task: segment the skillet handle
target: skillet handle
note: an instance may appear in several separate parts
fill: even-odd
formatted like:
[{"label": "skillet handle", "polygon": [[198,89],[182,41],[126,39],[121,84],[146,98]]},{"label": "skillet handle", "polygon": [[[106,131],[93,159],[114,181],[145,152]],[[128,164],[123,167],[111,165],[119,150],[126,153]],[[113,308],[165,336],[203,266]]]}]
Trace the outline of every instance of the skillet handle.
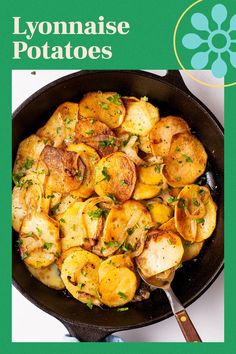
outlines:
[{"label": "skillet handle", "polygon": [[87,326],[88,325],[84,325],[72,324],[64,321],[60,320],[67,329],[68,330],[70,335],[73,337],[77,338],[80,342],[99,342],[103,341],[103,339],[112,333],[110,330],[110,332],[106,330]]},{"label": "skillet handle", "polygon": [[175,313],[175,316],[181,330],[187,342],[202,342],[202,341],[193,324],[186,311],[187,310],[182,310],[177,313]]},{"label": "skillet handle", "polygon": [[167,70],[167,74],[163,77],[163,79],[176,87],[180,89],[189,95],[193,96],[189,90],[185,84],[185,83],[181,75],[179,70]]}]

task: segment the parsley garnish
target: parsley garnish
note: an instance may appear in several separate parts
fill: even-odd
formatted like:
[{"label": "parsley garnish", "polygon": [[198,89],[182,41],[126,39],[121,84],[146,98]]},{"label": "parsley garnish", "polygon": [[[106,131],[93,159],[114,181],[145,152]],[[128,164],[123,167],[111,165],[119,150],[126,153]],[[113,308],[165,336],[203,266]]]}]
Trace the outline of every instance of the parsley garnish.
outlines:
[{"label": "parsley garnish", "polygon": [[161,167],[160,165],[156,165],[154,170],[156,171],[154,172],[160,173]]},{"label": "parsley garnish", "polygon": [[41,231],[43,230],[38,227],[36,227],[36,229],[38,232],[39,236],[41,236],[43,232]]},{"label": "parsley garnish", "polygon": [[109,247],[118,247],[121,245],[116,241],[105,241],[104,244]]},{"label": "parsley garnish", "polygon": [[60,218],[59,221],[59,222],[64,223],[66,222],[64,218]]},{"label": "parsley garnish", "polygon": [[129,185],[127,181],[123,180],[121,180],[120,183],[121,186],[125,186]]},{"label": "parsley garnish", "polygon": [[87,302],[87,304],[86,304],[89,308],[90,309],[94,308],[93,307],[93,305],[91,300],[90,298]]},{"label": "parsley garnish", "polygon": [[109,109],[109,105],[107,103],[100,101],[98,103],[103,109],[108,110]]},{"label": "parsley garnish", "polygon": [[112,200],[115,204],[119,204],[119,202],[115,196],[114,194],[110,193],[108,193],[107,196],[112,199]]},{"label": "parsley garnish", "polygon": [[90,131],[86,131],[86,134],[90,136],[94,134],[94,130],[88,130]]},{"label": "parsley garnish", "polygon": [[34,162],[34,160],[31,160],[27,158],[24,163],[23,166],[23,168],[27,170],[31,168]]},{"label": "parsley garnish", "polygon": [[173,196],[168,199],[168,203],[170,203],[170,204],[178,201],[178,198]]},{"label": "parsley garnish", "polygon": [[45,242],[47,243],[44,243],[43,248],[48,250],[49,249],[53,246],[53,243],[49,242]]},{"label": "parsley garnish", "polygon": [[105,210],[97,207],[97,209],[95,210],[90,211],[87,213],[88,215],[91,219],[92,220],[97,219],[104,215]]},{"label": "parsley garnish", "polygon": [[112,102],[116,105],[118,106],[121,105],[120,99],[120,95],[118,94],[113,95],[115,96],[111,96],[106,99],[111,102]]},{"label": "parsley garnish", "polygon": [[178,208],[183,209],[187,208],[186,207],[185,200],[182,198],[181,197],[178,201]]},{"label": "parsley garnish", "polygon": [[190,156],[183,154],[183,158],[184,157],[186,162],[192,163],[193,161]]},{"label": "parsley garnish", "polygon": [[199,203],[196,198],[192,198],[192,199],[194,206],[199,206]]},{"label": "parsley garnish", "polygon": [[177,146],[175,150],[175,152],[180,152],[181,151],[179,147]]},{"label": "parsley garnish", "polygon": [[113,147],[115,144],[115,138],[113,138],[111,139],[99,141],[99,146],[103,149],[107,147]]},{"label": "parsley garnish", "polygon": [[128,298],[126,294],[120,291],[119,290],[118,294],[120,297],[121,298],[126,300]]},{"label": "parsley garnish", "polygon": [[50,214],[51,216],[55,215],[58,208],[60,204],[61,203],[58,203],[54,205],[50,210]]},{"label": "parsley garnish", "polygon": [[124,307],[122,308],[117,308],[117,312],[121,312],[129,310],[129,308],[128,307]]},{"label": "parsley garnish", "polygon": [[196,219],[196,223],[199,224],[203,224],[205,221],[205,219],[203,218],[198,218],[200,219]]},{"label": "parsley garnish", "polygon": [[102,172],[102,174],[104,177],[100,182],[105,180],[110,181],[111,177],[107,172],[107,167],[104,166],[101,172]]}]

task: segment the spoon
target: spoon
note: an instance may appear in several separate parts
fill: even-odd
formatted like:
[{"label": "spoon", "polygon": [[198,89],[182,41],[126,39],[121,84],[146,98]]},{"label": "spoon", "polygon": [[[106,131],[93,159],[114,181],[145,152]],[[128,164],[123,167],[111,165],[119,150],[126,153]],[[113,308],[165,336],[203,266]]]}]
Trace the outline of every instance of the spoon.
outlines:
[{"label": "spoon", "polygon": [[138,268],[138,272],[143,281],[150,286],[151,289],[154,290],[158,288],[164,290],[166,295],[168,299],[173,313],[185,338],[186,342],[202,342],[202,341],[195,328],[187,313],[187,312],[178,299],[175,295],[171,287],[171,283],[173,279],[175,274],[175,270],[163,272],[159,277],[154,276],[146,278]]}]

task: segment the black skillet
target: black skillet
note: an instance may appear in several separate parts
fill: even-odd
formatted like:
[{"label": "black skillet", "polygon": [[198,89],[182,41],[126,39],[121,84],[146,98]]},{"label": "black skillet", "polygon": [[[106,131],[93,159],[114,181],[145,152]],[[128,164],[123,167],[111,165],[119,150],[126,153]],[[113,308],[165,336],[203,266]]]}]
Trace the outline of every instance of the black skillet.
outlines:
[{"label": "black skillet", "polygon": [[[79,101],[84,93],[97,90],[106,91],[116,91],[123,95],[138,96],[148,96],[151,103],[156,104],[160,109],[161,116],[165,116],[170,114],[182,116],[188,123],[196,135],[203,143],[207,151],[209,158],[207,178],[213,189],[215,200],[218,206],[218,216],[217,225],[213,235],[206,243],[196,262],[190,261],[177,271],[173,284],[173,290],[185,307],[189,305],[202,295],[218,276],[223,267],[223,185],[224,166],[223,161],[223,130],[219,123],[209,109],[196,98],[186,87],[178,71],[169,71],[165,77],[160,77],[143,71],[81,71],[62,78],[53,82],[36,92],[21,105],[13,114],[13,160],[14,160],[19,143],[45,123],[58,105],[65,101]],[[76,337],[82,341],[100,341],[113,332],[145,326],[161,321],[172,315],[166,296],[161,290],[153,291],[150,299],[142,302],[129,304],[129,310],[125,312],[119,312],[115,309],[105,310],[95,307],[91,310],[86,306],[71,297],[66,298],[63,292],[50,289],[32,277],[22,262],[18,251],[15,245],[17,234],[13,231],[13,282],[16,288],[29,300],[43,310],[55,317],[63,323],[71,335]]]}]

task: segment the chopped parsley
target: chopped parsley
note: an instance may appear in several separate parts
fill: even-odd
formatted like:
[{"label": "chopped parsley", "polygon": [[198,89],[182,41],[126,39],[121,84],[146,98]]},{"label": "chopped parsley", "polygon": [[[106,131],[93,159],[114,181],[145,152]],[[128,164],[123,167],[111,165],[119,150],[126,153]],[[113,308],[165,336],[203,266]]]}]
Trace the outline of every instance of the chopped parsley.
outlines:
[{"label": "chopped parsley", "polygon": [[181,197],[178,201],[178,208],[183,209],[187,208],[186,207],[185,200],[182,198]]},{"label": "chopped parsley", "polygon": [[129,185],[127,181],[126,180],[122,180],[119,182],[121,186],[128,186]]},{"label": "chopped parsley", "polygon": [[31,160],[27,158],[24,163],[23,166],[23,168],[27,170],[31,168],[34,162],[34,160]]},{"label": "chopped parsley", "polygon": [[198,192],[201,197],[203,197],[205,193],[205,191],[201,189],[200,188],[199,192]]},{"label": "chopped parsley", "polygon": [[205,219],[203,218],[198,218],[200,219],[196,219],[196,223],[199,224],[203,224],[205,221]]},{"label": "chopped parsley", "polygon": [[50,210],[50,216],[51,216],[55,215],[58,208],[60,204],[61,203],[58,203],[54,205]]},{"label": "chopped parsley", "polygon": [[80,292],[85,285],[85,283],[80,283],[77,285],[79,290]]},{"label": "chopped parsley", "polygon": [[171,203],[170,204],[178,201],[178,198],[173,196],[171,197],[167,200],[169,202],[167,203]]},{"label": "chopped parsley", "polygon": [[160,165],[156,165],[154,170],[156,171],[154,172],[160,173],[161,167]]},{"label": "chopped parsley", "polygon": [[59,221],[59,222],[64,223],[66,222],[64,218],[60,218]]},{"label": "chopped parsley", "polygon": [[111,177],[107,172],[107,167],[104,166],[101,172],[104,177],[101,181],[108,180],[106,181],[110,181]]},{"label": "chopped parsley", "polygon": [[67,118],[64,120],[67,125],[68,125],[74,120],[72,119],[68,117],[69,118]]},{"label": "chopped parsley", "polygon": [[183,154],[183,158],[184,157],[186,162],[190,163],[194,162],[193,161],[190,156]]},{"label": "chopped parsley", "polygon": [[22,245],[23,241],[20,239],[19,238],[16,242],[18,246]]},{"label": "chopped parsley", "polygon": [[78,171],[76,171],[75,177],[77,181],[81,181],[83,178],[81,173],[79,169]]},{"label": "chopped parsley", "polygon": [[49,250],[53,245],[53,243],[49,242],[45,242],[43,246],[44,249]]},{"label": "chopped parsley", "polygon": [[115,196],[114,194],[110,193],[107,194],[107,195],[111,200],[112,198],[112,200],[115,204],[119,204],[119,202]]},{"label": "chopped parsley", "polygon": [[111,139],[99,141],[99,146],[103,149],[107,147],[114,147],[115,145],[115,138],[113,138]]},{"label": "chopped parsley", "polygon": [[181,151],[179,147],[177,146],[175,150],[175,152],[180,152]]},{"label": "chopped parsley", "polygon": [[129,308],[128,307],[124,307],[122,308],[117,308],[117,312],[123,312],[129,310]]},{"label": "chopped parsley", "polygon": [[23,254],[21,258],[23,259],[21,260],[23,260],[29,257],[29,253],[27,252]]},{"label": "chopped parsley", "polygon": [[94,134],[94,130],[89,130],[85,132],[87,133],[86,134],[90,136],[92,136]]},{"label": "chopped parsley", "polygon": [[115,94],[114,96],[111,96],[107,98],[107,100],[113,103],[118,106],[119,106],[121,105],[120,96],[119,94]]},{"label": "chopped parsley", "polygon": [[57,127],[56,130],[57,134],[59,134],[60,133],[62,128],[61,127]]},{"label": "chopped parsley", "polygon": [[88,306],[90,310],[94,307],[93,306],[91,299],[88,300],[86,306],[87,304],[87,308]]},{"label": "chopped parsley", "polygon": [[143,96],[142,98],[141,96],[141,100],[147,102],[149,100],[147,96]]},{"label": "chopped parsley", "polygon": [[199,203],[196,198],[192,198],[192,199],[194,206],[199,206]]},{"label": "chopped parsley", "polygon": [[57,251],[56,253],[55,251],[55,255],[58,259],[61,255],[61,253]]},{"label": "chopped parsley", "polygon": [[97,219],[104,215],[105,211],[105,210],[98,207],[96,208],[98,209],[90,211],[87,213],[91,220]]},{"label": "chopped parsley", "polygon": [[117,293],[120,297],[121,298],[125,300],[128,298],[126,294],[120,291]]},{"label": "chopped parsley", "polygon": [[134,230],[134,228],[128,228],[127,231],[127,233],[129,236],[133,234]]},{"label": "chopped parsley", "polygon": [[116,241],[105,241],[104,244],[109,247],[118,247],[121,245]]},{"label": "chopped parsley", "polygon": [[43,232],[42,229],[41,229],[38,227],[36,227],[36,229],[38,232],[39,236],[41,236]]},{"label": "chopped parsley", "polygon": [[108,110],[109,109],[109,105],[107,103],[100,101],[98,103],[104,110]]},{"label": "chopped parsley", "polygon": [[89,123],[93,124],[97,121],[96,120],[95,118],[92,118],[88,120],[91,122]]}]

